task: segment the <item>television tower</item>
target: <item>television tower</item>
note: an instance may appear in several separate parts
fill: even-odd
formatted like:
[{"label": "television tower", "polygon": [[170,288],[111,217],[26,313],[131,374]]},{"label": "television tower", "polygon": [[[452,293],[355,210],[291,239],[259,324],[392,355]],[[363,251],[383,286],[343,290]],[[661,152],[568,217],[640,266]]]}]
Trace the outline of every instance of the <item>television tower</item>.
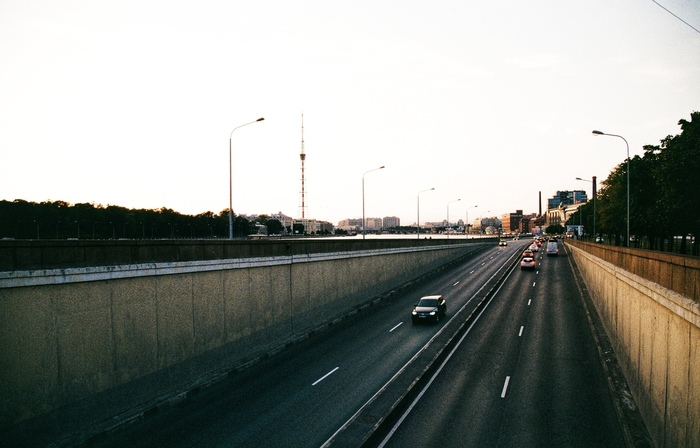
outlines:
[{"label": "television tower", "polygon": [[305,202],[305,159],[306,157],[304,149],[304,138],[303,131],[304,133],[303,116],[302,112],[301,119],[301,151],[300,155],[301,167],[301,218],[305,220],[305,211],[306,207]]}]

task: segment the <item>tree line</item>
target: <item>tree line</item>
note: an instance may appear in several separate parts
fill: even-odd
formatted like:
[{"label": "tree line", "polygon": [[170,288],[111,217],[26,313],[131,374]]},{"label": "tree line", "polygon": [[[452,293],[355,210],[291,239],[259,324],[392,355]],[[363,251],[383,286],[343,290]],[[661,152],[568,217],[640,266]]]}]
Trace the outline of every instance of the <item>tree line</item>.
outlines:
[{"label": "tree line", "polygon": [[[11,239],[170,239],[229,238],[229,222],[227,209],[217,214],[210,211],[196,215],[186,215],[164,207],[159,209],[130,209],[114,205],[105,206],[86,203],[71,204],[61,201],[30,202],[18,199],[13,201],[0,200],[0,238]],[[234,215],[234,237],[243,237],[256,232],[259,225],[265,225],[270,233],[278,233],[284,230],[280,221],[261,214],[256,220],[250,221],[244,217]],[[294,230],[303,232],[303,228]]]},{"label": "tree line", "polygon": [[[680,253],[698,255],[699,251],[697,237],[700,233],[700,112],[692,112],[689,120],[681,119],[678,123],[681,129],[680,134],[662,139],[659,145],[644,145],[644,155],[631,158],[629,165],[630,245],[657,250],[673,250],[673,246],[679,246]],[[595,208],[595,226],[597,234],[604,235],[607,240],[618,245],[624,242],[627,232],[626,214],[627,210],[627,161],[625,160],[613,170],[598,192]],[[570,222],[583,222],[588,232],[593,228],[594,210],[593,201],[588,201],[570,218]]]}]

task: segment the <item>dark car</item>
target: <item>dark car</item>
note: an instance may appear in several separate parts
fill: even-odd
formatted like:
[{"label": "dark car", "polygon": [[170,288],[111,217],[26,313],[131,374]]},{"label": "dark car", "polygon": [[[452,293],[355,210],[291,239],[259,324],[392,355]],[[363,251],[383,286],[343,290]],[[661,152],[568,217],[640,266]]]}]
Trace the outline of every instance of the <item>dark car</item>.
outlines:
[{"label": "dark car", "polygon": [[411,314],[412,322],[414,324],[427,321],[431,321],[436,323],[439,322],[440,318],[446,316],[446,302],[442,295],[423,296],[414,307],[414,308]]}]

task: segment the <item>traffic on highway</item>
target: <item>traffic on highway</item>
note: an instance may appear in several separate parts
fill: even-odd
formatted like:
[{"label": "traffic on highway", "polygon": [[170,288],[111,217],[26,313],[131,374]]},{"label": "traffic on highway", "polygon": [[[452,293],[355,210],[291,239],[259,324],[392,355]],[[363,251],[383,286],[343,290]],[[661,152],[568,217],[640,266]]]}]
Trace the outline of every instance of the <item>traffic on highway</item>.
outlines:
[{"label": "traffic on highway", "polygon": [[[534,254],[535,269],[520,269],[522,253],[532,242],[523,240],[480,250],[458,266],[442,272],[275,355],[205,389],[185,401],[92,442],[91,446],[107,447],[128,446],[241,446],[280,447],[365,446],[423,447],[428,446],[623,446],[623,436],[564,246],[558,242],[558,257],[547,257],[543,251]],[[412,325],[412,320],[424,320],[413,313],[424,296],[436,300],[425,305],[427,325]]]}]

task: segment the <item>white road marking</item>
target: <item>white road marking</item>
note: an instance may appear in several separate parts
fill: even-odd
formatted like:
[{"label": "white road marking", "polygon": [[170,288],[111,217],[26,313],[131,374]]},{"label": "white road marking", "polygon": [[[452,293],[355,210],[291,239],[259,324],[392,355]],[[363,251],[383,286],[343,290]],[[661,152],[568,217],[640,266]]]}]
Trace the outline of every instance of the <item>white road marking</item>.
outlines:
[{"label": "white road marking", "polygon": [[521,326],[520,329],[519,333],[519,337],[521,337],[523,333],[524,329],[524,326]]},{"label": "white road marking", "polygon": [[528,302],[528,306],[532,305],[531,304],[531,301],[533,300],[529,299]]},{"label": "white road marking", "polygon": [[476,270],[472,270],[469,274],[473,274],[475,271]]},{"label": "white road marking", "polygon": [[536,283],[537,282],[533,282],[533,285],[531,286],[535,287]]},{"label": "white road marking", "polygon": [[502,390],[501,397],[502,398],[504,398],[506,394],[508,386],[510,380],[510,376],[507,376]]},{"label": "white road marking", "polygon": [[397,328],[403,324],[403,322],[400,322],[400,323],[393,327],[390,331],[391,332],[392,332]]},{"label": "white road marking", "polygon": [[452,285],[455,286],[459,284],[460,282],[461,281],[458,281]]},{"label": "white road marking", "polygon": [[325,375],[314,382],[312,385],[313,386],[317,385],[319,383],[325,379],[339,369],[339,367],[336,367]]}]

